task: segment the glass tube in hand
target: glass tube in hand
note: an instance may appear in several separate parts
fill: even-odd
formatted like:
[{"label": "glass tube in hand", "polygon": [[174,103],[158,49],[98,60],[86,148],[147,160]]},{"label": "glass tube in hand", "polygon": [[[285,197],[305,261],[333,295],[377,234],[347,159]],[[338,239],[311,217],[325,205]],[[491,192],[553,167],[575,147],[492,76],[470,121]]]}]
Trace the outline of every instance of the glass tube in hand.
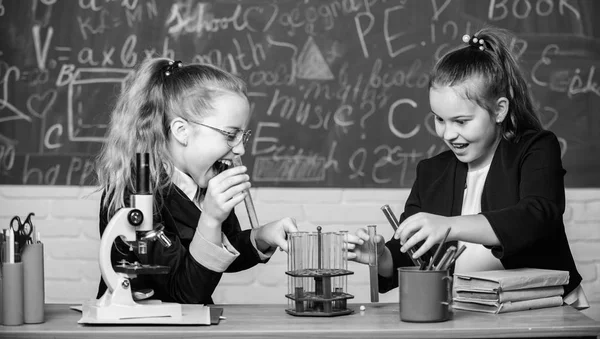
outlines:
[{"label": "glass tube in hand", "polygon": [[[388,220],[394,231],[395,233],[399,225],[399,223],[395,216],[388,204],[382,206],[381,209]],[[407,254],[413,262],[415,266],[421,267],[423,266],[425,262],[420,258],[413,258],[413,257],[415,250],[414,246],[409,249],[408,248]]]},{"label": "glass tube in hand", "polygon": [[[246,197],[245,195],[244,201],[247,213],[249,218],[250,224],[252,228],[258,228],[259,226],[257,216],[251,195],[248,189],[246,192]],[[233,162],[234,166],[242,166],[243,164],[240,156],[236,155],[235,157],[234,155]]]},{"label": "glass tube in hand", "polygon": [[377,253],[378,253],[376,237],[376,225],[368,225],[367,227],[369,236],[368,245],[369,260],[368,265],[369,265],[370,283],[370,292],[371,302],[379,302],[378,283],[378,260]]}]

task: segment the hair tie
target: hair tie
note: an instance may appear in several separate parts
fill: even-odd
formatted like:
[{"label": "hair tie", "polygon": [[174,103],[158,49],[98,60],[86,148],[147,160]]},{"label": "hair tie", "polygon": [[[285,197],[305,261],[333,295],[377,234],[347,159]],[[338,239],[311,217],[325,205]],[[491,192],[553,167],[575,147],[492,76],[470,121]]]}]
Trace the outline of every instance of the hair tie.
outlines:
[{"label": "hair tie", "polygon": [[467,34],[466,34],[464,35],[463,35],[462,39],[464,43],[467,43],[472,47],[478,48],[479,50],[483,51],[486,49],[484,40],[477,37],[475,35],[471,37]]},{"label": "hair tie", "polygon": [[169,61],[168,65],[165,67],[165,71],[164,72],[165,76],[168,76],[172,74],[179,68],[183,67],[182,61],[178,60],[176,61]]}]

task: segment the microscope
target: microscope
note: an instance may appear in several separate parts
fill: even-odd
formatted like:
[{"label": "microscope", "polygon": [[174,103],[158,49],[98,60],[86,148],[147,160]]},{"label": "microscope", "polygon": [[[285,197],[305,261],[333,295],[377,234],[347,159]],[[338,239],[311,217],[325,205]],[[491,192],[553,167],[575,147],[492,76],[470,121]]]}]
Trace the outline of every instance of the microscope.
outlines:
[{"label": "microscope", "polygon": [[[171,242],[163,232],[163,225],[153,226],[153,197],[150,190],[149,169],[149,153],[137,154],[136,156],[136,192],[131,197],[131,208],[121,208],[110,220],[101,238],[99,253],[99,262],[102,279],[107,284],[107,290],[100,299],[84,302],[82,306],[82,318],[78,323],[109,323],[113,324],[126,323],[156,323],[158,319],[169,319],[162,322],[177,323],[182,317],[182,305],[177,303],[168,303],[157,300],[139,300],[144,298],[133,292],[130,280],[141,274],[169,274],[169,266],[149,265],[136,263],[121,262],[114,266],[111,262],[111,249],[115,240],[119,237],[129,243],[132,249],[136,248],[138,256],[143,256],[146,252],[148,242],[157,240],[165,247],[171,246]],[[152,295],[151,291],[145,295]]]}]

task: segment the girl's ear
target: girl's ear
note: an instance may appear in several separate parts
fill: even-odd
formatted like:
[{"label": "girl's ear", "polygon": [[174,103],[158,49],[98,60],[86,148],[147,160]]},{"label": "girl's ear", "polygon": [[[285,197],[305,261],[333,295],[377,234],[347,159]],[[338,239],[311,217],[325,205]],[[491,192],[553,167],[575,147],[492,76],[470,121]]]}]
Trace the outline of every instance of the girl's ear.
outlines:
[{"label": "girl's ear", "polygon": [[506,117],[508,113],[509,107],[509,100],[505,97],[501,97],[496,100],[495,116],[495,122],[498,124],[502,123],[503,121]]},{"label": "girl's ear", "polygon": [[186,146],[188,142],[189,126],[188,122],[181,118],[178,117],[173,119],[170,123],[170,129],[173,136],[181,145]]}]

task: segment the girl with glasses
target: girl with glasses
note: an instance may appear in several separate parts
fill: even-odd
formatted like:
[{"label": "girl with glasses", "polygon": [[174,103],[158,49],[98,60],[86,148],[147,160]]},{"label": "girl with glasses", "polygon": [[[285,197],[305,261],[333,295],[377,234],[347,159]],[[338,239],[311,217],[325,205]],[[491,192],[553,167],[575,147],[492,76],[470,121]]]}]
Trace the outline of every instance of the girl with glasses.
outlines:
[{"label": "girl with glasses", "polygon": [[[167,302],[213,304],[211,296],[224,272],[236,272],[267,262],[277,247],[287,251],[286,234],[298,230],[292,218],[281,219],[251,230],[242,231],[233,208],[243,201],[250,184],[246,166],[232,167],[233,156],[243,156],[250,133],[247,127],[251,118],[245,83],[235,76],[213,66],[196,64],[184,65],[180,62],[161,58],[146,59],[128,78],[112,112],[106,141],[98,159],[97,173],[102,193],[99,227],[101,235],[116,210],[129,205],[129,198],[134,189],[136,153],[149,153],[151,190],[154,198],[154,224],[161,223],[172,245],[166,248],[157,242],[148,242],[147,259],[138,257],[123,241],[116,241],[111,254],[113,264],[122,260],[171,267],[168,275],[141,275],[132,280],[133,290],[153,290],[154,298]],[[107,287],[101,280],[98,297],[102,296]]]}]

